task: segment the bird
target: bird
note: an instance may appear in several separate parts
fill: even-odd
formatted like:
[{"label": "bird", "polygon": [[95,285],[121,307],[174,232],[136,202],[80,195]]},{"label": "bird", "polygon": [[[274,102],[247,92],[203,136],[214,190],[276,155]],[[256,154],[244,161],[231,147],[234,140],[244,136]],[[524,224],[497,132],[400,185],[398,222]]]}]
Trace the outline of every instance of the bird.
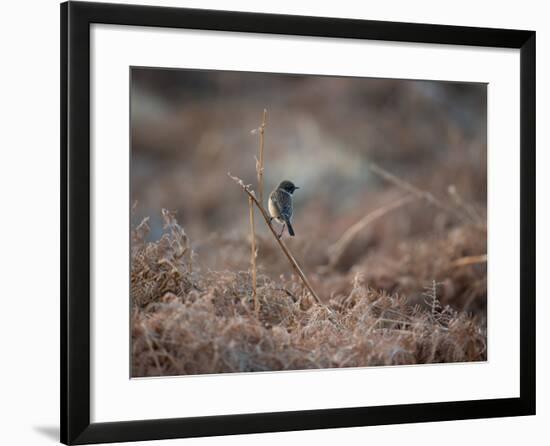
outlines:
[{"label": "bird", "polygon": [[293,213],[293,200],[292,195],[296,189],[300,189],[288,180],[284,180],[269,194],[268,207],[271,218],[271,220],[275,219],[284,226],[278,236],[279,239],[283,234],[285,227],[288,228],[288,232],[290,236],[295,236],[295,233],[290,221]]}]

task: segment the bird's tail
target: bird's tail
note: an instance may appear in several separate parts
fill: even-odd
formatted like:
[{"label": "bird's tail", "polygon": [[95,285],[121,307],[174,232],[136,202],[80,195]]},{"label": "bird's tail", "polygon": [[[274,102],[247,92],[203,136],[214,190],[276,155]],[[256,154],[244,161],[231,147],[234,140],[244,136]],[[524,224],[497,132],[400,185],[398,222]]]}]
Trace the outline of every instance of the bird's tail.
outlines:
[{"label": "bird's tail", "polygon": [[289,235],[291,236],[295,236],[295,234],[292,226],[289,220],[286,221],[286,222],[288,230]]}]

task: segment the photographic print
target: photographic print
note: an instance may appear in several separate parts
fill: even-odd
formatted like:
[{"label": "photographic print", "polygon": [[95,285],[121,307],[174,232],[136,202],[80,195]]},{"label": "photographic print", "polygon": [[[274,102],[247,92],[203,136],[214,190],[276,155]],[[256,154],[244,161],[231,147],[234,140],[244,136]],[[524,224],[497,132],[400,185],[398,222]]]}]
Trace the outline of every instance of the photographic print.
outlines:
[{"label": "photographic print", "polygon": [[487,361],[487,84],[438,81],[132,67],[130,71],[131,180],[130,191],[130,280],[131,377],[144,377],[475,362]]}]

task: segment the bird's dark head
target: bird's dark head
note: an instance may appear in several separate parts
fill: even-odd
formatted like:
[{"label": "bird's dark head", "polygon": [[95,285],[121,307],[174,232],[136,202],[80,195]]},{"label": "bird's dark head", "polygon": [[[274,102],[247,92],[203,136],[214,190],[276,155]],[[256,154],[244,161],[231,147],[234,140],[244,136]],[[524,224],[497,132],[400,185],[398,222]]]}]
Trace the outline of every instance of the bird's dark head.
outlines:
[{"label": "bird's dark head", "polygon": [[279,184],[278,189],[282,189],[291,194],[297,189],[299,189],[299,187],[295,186],[291,181],[285,180]]}]

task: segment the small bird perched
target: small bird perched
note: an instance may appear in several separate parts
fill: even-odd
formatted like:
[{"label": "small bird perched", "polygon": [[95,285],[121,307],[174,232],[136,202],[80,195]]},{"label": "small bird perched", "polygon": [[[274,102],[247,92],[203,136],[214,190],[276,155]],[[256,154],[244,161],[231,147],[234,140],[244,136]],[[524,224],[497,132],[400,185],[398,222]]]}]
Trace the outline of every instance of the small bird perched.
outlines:
[{"label": "small bird perched", "polygon": [[292,217],[293,207],[292,195],[296,189],[300,189],[290,181],[284,180],[269,194],[268,207],[271,219],[275,219],[280,223],[284,225],[278,237],[281,237],[286,226],[288,229],[289,236],[294,236],[295,234],[290,221]]}]

